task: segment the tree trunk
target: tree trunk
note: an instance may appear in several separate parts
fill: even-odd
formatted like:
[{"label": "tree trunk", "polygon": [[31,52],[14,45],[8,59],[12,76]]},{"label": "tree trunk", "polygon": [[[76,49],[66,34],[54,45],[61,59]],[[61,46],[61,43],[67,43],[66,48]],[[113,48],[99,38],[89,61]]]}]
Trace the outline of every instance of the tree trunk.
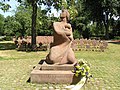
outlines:
[{"label": "tree trunk", "polygon": [[32,46],[32,50],[35,50],[36,48],[36,24],[37,10],[37,2],[38,1],[34,0],[32,2],[32,11],[33,9],[32,14],[32,29],[31,27],[32,31],[31,33],[32,35],[32,39],[31,40]]},{"label": "tree trunk", "polygon": [[105,39],[108,40],[109,38],[109,24],[108,17],[109,13],[107,11],[106,13],[104,22],[105,30]]},{"label": "tree trunk", "polygon": [[105,39],[108,40],[109,38],[109,27],[107,23],[105,26],[106,31],[105,32]]}]

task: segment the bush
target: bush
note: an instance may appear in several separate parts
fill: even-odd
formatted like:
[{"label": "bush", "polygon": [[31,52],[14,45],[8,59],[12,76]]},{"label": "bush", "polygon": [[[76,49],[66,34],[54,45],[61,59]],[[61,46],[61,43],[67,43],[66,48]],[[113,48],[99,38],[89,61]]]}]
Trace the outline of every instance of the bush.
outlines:
[{"label": "bush", "polygon": [[114,36],[114,40],[120,40],[120,36]]},{"label": "bush", "polygon": [[6,41],[11,41],[12,40],[12,36],[7,36],[3,39]]},{"label": "bush", "polygon": [[73,35],[74,39],[80,38],[81,36],[78,30],[74,30]]},{"label": "bush", "polygon": [[3,40],[7,37],[5,36],[0,36],[0,41],[5,41]]}]

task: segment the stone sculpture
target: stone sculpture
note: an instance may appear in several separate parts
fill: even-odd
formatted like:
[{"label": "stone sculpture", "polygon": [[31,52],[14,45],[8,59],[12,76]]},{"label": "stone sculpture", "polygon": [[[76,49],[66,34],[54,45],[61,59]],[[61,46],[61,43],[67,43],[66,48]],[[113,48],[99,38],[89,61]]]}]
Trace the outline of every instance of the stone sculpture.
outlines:
[{"label": "stone sculpture", "polygon": [[76,58],[75,57],[74,53],[71,47],[71,44],[73,40],[73,36],[71,24],[68,23],[69,17],[70,16],[68,11],[66,10],[62,10],[62,14],[61,12],[60,17],[61,21],[59,22],[55,22],[53,23],[54,31],[54,35],[53,33],[54,40],[51,46],[49,54],[46,56],[46,62],[49,64],[76,64],[77,62]]},{"label": "stone sculpture", "polygon": [[55,83],[62,84],[76,84],[82,78],[74,76],[76,74],[71,71],[75,69],[74,68],[78,63],[76,59],[73,51],[71,47],[71,46],[73,39],[72,29],[71,25],[67,22],[69,19],[69,14],[67,10],[62,10],[62,12],[60,16],[61,20],[60,22],[54,22],[53,24],[54,30],[53,39],[54,39],[52,44],[50,50],[49,54],[47,55],[45,60],[41,60],[37,66],[35,67],[31,73],[30,78],[32,83]]}]

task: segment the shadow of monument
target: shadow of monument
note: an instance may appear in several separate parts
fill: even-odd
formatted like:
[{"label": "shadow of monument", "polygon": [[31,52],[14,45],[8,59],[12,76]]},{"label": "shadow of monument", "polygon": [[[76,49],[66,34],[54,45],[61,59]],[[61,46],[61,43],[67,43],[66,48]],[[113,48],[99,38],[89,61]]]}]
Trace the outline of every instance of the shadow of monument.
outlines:
[{"label": "shadow of monument", "polygon": [[38,64],[42,65],[45,61],[45,59],[41,59],[43,60],[40,60]]},{"label": "shadow of monument", "polygon": [[30,76],[26,82],[29,83],[31,82]]},{"label": "shadow of monument", "polygon": [[73,80],[71,84],[76,84],[83,78],[79,76],[80,77],[76,77],[74,74],[73,79]]},{"label": "shadow of monument", "polygon": [[108,43],[116,44],[120,44],[120,40],[119,42],[110,42]]},{"label": "shadow of monument", "polygon": [[120,44],[120,40],[109,40],[108,43],[116,44]]}]

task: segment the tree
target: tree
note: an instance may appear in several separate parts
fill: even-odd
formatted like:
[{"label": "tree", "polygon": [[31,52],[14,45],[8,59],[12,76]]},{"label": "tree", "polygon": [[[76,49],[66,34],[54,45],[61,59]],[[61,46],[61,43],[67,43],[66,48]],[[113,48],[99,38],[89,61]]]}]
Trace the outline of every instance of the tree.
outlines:
[{"label": "tree", "polygon": [[118,15],[118,11],[117,8],[119,7],[120,9],[119,3],[120,5],[120,1],[118,0],[98,0],[100,1],[96,0],[84,0],[85,9],[88,13],[89,15],[90,13],[90,20],[94,21],[92,22],[97,22],[97,24],[98,26],[104,24],[105,28],[106,32],[105,30],[105,35],[106,39],[109,39],[109,32],[110,22],[114,15]]},{"label": "tree", "polygon": [[[10,8],[12,7],[8,4],[6,4],[2,2],[6,0],[1,1],[3,0],[1,0],[0,5],[0,9],[1,9],[5,12],[9,10],[9,8]],[[8,1],[9,1],[10,0],[8,0]]]},{"label": "tree", "polygon": [[4,31],[3,33],[4,20],[4,16],[0,14],[0,36],[3,35]]},{"label": "tree", "polygon": [[5,18],[4,26],[3,30],[4,28],[4,35],[11,36],[16,36],[14,35],[18,36],[21,36],[20,29],[21,31],[21,24],[17,21],[16,21],[14,16],[9,17],[11,16],[9,16]]},{"label": "tree", "polygon": [[[120,11],[119,13],[120,8],[119,3],[120,5],[120,1],[118,0],[98,0],[100,1],[94,0],[27,0],[21,1],[23,0],[16,0],[19,2],[27,7],[27,6],[31,6],[32,14],[32,18],[31,22],[32,24],[28,26],[31,26],[32,44],[33,48],[36,44],[36,33],[38,33],[40,35],[51,35],[49,34],[45,34],[46,32],[48,33],[52,33],[50,32],[49,32],[48,27],[45,26],[47,22],[47,26],[51,26],[52,21],[53,23],[52,17],[48,17],[42,14],[43,12],[50,12],[50,10],[52,6],[56,9],[59,10],[64,8],[69,10],[71,17],[70,23],[73,25],[73,30],[78,30],[79,34],[81,34],[77,36],[85,36],[86,39],[86,36],[90,36],[91,32],[97,35],[103,34],[104,32],[103,30],[105,29],[105,35],[107,40],[109,37],[110,29],[113,24],[111,23],[113,19],[113,16],[120,16]],[[21,17],[21,20],[19,20],[19,23],[24,23],[22,26],[23,28],[27,27],[25,22],[26,20],[30,21],[29,20],[28,18],[24,18],[25,16],[22,17],[19,12],[19,14],[16,14],[16,20],[17,18],[20,19]],[[39,12],[41,13],[41,14],[37,13],[38,9],[39,9],[41,4],[47,5],[45,6],[48,7],[44,10]],[[92,21],[94,25],[91,25],[90,24]],[[94,30],[92,30],[91,26],[93,26]],[[1,4],[2,7],[5,5]],[[104,28],[101,27],[104,25]],[[21,31],[23,32],[27,31],[25,30],[26,31]],[[41,33],[37,32],[40,31]],[[2,0],[5,1],[7,0]],[[36,15],[38,14],[39,16]],[[96,24],[96,29],[95,27]],[[24,21],[21,21],[22,20]],[[89,35],[86,35],[87,34]],[[87,37],[88,38],[90,37]]]},{"label": "tree", "polygon": [[36,25],[37,11],[37,6],[38,0],[27,0],[28,3],[31,4],[32,8],[32,25],[31,30],[32,42],[31,40],[32,44],[32,49],[34,50],[36,47]]},{"label": "tree", "polygon": [[[37,4],[41,5],[42,3],[46,4],[46,2],[48,6],[52,4],[52,3],[48,3],[51,1],[47,0],[45,1],[43,0],[27,0],[27,4],[28,2],[32,7],[32,25],[31,29],[32,41],[31,40],[32,44],[32,49],[34,50],[36,47],[36,26],[37,12],[37,8],[38,10]],[[18,0],[20,1],[22,0]],[[53,5],[54,5],[55,4],[53,4]]]},{"label": "tree", "polygon": [[[32,44],[32,49],[34,49],[36,45],[36,24],[37,10],[37,4],[39,0],[27,0],[28,3],[31,4],[32,8],[32,28],[31,26],[32,39],[31,38],[32,42],[31,40]],[[3,3],[1,3],[0,5],[1,7],[5,7],[8,6]],[[10,8],[8,7],[9,8],[5,8],[2,10],[8,10]],[[21,3],[23,1],[21,0],[16,0]],[[7,1],[6,0],[3,0],[3,1]],[[9,1],[11,0],[7,0],[8,1]],[[26,3],[26,0],[25,1]],[[40,0],[40,1],[41,1],[42,0]]]},{"label": "tree", "polygon": [[[57,0],[45,0],[46,1],[42,0],[25,0],[25,4],[27,1],[28,4],[32,6],[32,22],[31,31],[32,35],[31,33],[32,37],[32,48],[34,49],[36,45],[36,25],[37,11],[37,4],[41,5],[42,3],[48,6],[48,11],[50,8],[49,7],[52,5],[58,9],[60,5],[60,3],[56,3],[55,1]],[[21,3],[22,3],[22,0],[16,0]],[[7,5],[3,5],[3,3],[2,2],[1,6],[3,7]],[[9,0],[2,0],[5,1],[11,1]],[[62,2],[58,0],[56,1],[58,2]],[[6,10],[10,9],[8,8],[6,9],[4,10]]]},{"label": "tree", "polygon": [[30,30],[31,32],[31,14],[32,10],[30,6],[25,7],[27,6],[24,5],[21,5],[19,6],[18,6],[16,11],[15,12],[15,17],[16,21],[20,23],[21,24],[21,28],[20,33],[21,31],[21,36],[24,36],[22,37],[27,36],[29,35],[30,37],[31,33]]},{"label": "tree", "polygon": [[[70,17],[70,23],[72,24],[73,30],[75,34],[73,35],[78,35],[76,36],[80,38],[82,37],[87,38],[90,38],[86,36],[91,36],[89,34],[91,33],[88,33],[89,29],[88,25],[90,22],[90,20],[88,18],[88,14],[84,11],[83,0],[62,0],[63,1],[63,5],[62,3],[63,7],[65,7],[69,10],[70,14],[71,19]],[[64,2],[66,1],[66,3]],[[73,36],[75,37],[77,37],[75,36]]]}]

